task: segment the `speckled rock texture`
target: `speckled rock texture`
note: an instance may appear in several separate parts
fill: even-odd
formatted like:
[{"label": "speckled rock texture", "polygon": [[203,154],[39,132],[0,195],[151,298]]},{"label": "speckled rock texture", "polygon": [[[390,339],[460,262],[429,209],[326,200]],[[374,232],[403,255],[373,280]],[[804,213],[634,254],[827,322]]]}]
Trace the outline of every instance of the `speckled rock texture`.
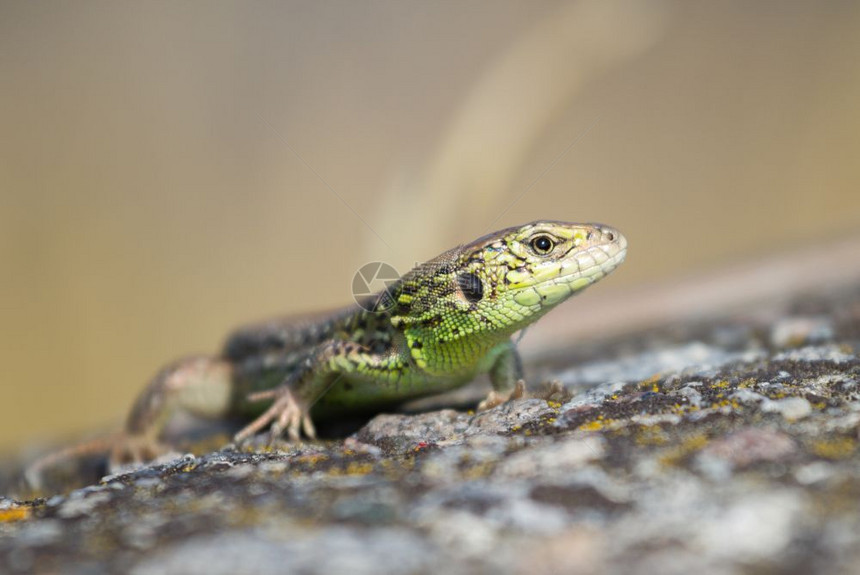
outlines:
[{"label": "speckled rock texture", "polygon": [[555,379],[563,385],[479,414],[447,408],[416,414],[380,414],[349,437],[253,452],[230,449],[178,459],[102,479],[90,487],[28,501],[0,498],[0,572],[176,574],[294,573],[762,573],[857,573],[860,569],[860,357],[860,290],[802,296],[697,322],[595,342],[558,342],[562,350],[530,361],[530,388]]}]

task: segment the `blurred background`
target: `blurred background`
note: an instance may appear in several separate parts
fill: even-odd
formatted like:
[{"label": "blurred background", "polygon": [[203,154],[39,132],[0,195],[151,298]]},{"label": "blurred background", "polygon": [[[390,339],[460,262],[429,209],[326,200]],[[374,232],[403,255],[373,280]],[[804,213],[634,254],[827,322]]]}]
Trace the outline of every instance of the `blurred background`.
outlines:
[{"label": "blurred background", "polygon": [[[141,388],[164,362],[187,353],[216,351],[231,328],[256,319],[349,303],[352,276],[364,262],[386,261],[401,271],[488,231],[540,218],[603,222],[619,227],[631,241],[628,262],[598,291],[619,297],[648,285],[860,234],[860,5],[851,1],[713,2],[540,1],[474,0],[466,3],[339,0],[324,2],[0,2],[0,385],[0,450],[118,423]],[[590,305],[582,299],[566,306],[570,318]]]}]

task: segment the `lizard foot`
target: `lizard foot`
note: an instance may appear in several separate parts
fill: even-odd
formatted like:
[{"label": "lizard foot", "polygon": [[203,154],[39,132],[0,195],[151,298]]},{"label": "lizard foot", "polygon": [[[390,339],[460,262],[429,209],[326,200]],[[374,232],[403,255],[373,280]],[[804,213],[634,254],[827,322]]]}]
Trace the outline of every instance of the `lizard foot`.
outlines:
[{"label": "lizard foot", "polygon": [[107,454],[122,436],[118,434],[99,437],[86,441],[43,455],[23,469],[23,476],[26,486],[33,491],[40,491],[43,487],[43,477],[46,470],[55,466],[78,460],[83,457]]},{"label": "lizard foot", "polygon": [[47,469],[79,460],[85,457],[108,455],[107,468],[109,473],[114,473],[131,464],[139,465],[174,451],[168,445],[158,442],[153,436],[120,432],[79,443],[63,449],[49,453],[39,458],[24,469],[23,476],[27,486],[33,490],[41,490],[43,486],[43,475]]},{"label": "lizard foot", "polygon": [[561,403],[565,403],[570,400],[573,396],[570,390],[566,389],[562,383],[558,380],[554,380],[545,386],[538,392],[534,394],[535,397],[543,399],[547,401],[555,401]]},{"label": "lizard foot", "polygon": [[516,383],[513,389],[507,393],[500,393],[494,390],[489,393],[486,399],[485,399],[478,405],[477,410],[482,411],[488,410],[514,399],[522,399],[525,395],[526,390],[524,380],[520,379]]},{"label": "lizard foot", "polygon": [[276,389],[249,395],[247,399],[252,402],[268,399],[274,399],[273,403],[265,412],[235,435],[234,440],[238,443],[243,442],[270,424],[270,444],[286,430],[290,441],[298,441],[302,431],[309,439],[314,439],[316,435],[315,429],[309,415],[309,408],[298,401],[288,387],[283,386]]},{"label": "lizard foot", "polygon": [[171,447],[148,435],[128,434],[123,433],[116,439],[111,447],[108,463],[109,470],[115,470],[129,464],[141,464],[155,459],[172,451]]}]

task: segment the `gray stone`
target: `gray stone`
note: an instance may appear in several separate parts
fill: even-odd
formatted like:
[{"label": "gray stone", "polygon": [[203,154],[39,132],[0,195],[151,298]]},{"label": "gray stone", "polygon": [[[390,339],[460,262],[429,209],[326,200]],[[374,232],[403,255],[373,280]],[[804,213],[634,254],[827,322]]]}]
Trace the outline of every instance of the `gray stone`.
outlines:
[{"label": "gray stone", "polygon": [[[233,449],[169,459],[101,479],[96,474],[77,477],[81,488],[59,484],[64,494],[42,493],[48,499],[0,498],[0,572],[113,573],[497,573],[851,573],[860,562],[860,360],[856,353],[860,337],[860,289],[784,302],[783,314],[743,314],[706,325],[700,321],[595,344],[571,360],[574,344],[526,369],[569,385],[567,397],[537,393],[482,413],[448,409],[416,414],[379,414],[350,437],[289,445],[284,442],[258,452]],[[2,491],[13,496],[12,482]]]}]

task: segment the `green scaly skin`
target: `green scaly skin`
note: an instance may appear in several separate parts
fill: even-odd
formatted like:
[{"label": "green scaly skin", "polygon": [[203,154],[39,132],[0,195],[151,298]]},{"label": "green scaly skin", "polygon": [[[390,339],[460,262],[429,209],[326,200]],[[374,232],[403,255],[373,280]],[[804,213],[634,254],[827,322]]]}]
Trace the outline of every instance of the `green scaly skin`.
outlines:
[{"label": "green scaly skin", "polygon": [[311,419],[356,410],[381,410],[410,399],[446,391],[469,382],[478,374],[489,373],[494,391],[488,407],[510,396],[522,374],[519,357],[510,336],[530,325],[554,307],[612,272],[626,256],[626,240],[618,231],[603,225],[539,221],[495,232],[466,245],[459,246],[414,269],[366,305],[356,305],[315,319],[270,321],[239,330],[230,337],[221,356],[187,358],[168,367],[157,376],[136,402],[121,440],[114,447],[111,460],[145,459],[163,450],[157,439],[166,420],[177,410],[215,418],[233,414],[260,414],[235,437],[240,442],[269,426],[273,438],[286,431],[292,439],[315,434]]}]

